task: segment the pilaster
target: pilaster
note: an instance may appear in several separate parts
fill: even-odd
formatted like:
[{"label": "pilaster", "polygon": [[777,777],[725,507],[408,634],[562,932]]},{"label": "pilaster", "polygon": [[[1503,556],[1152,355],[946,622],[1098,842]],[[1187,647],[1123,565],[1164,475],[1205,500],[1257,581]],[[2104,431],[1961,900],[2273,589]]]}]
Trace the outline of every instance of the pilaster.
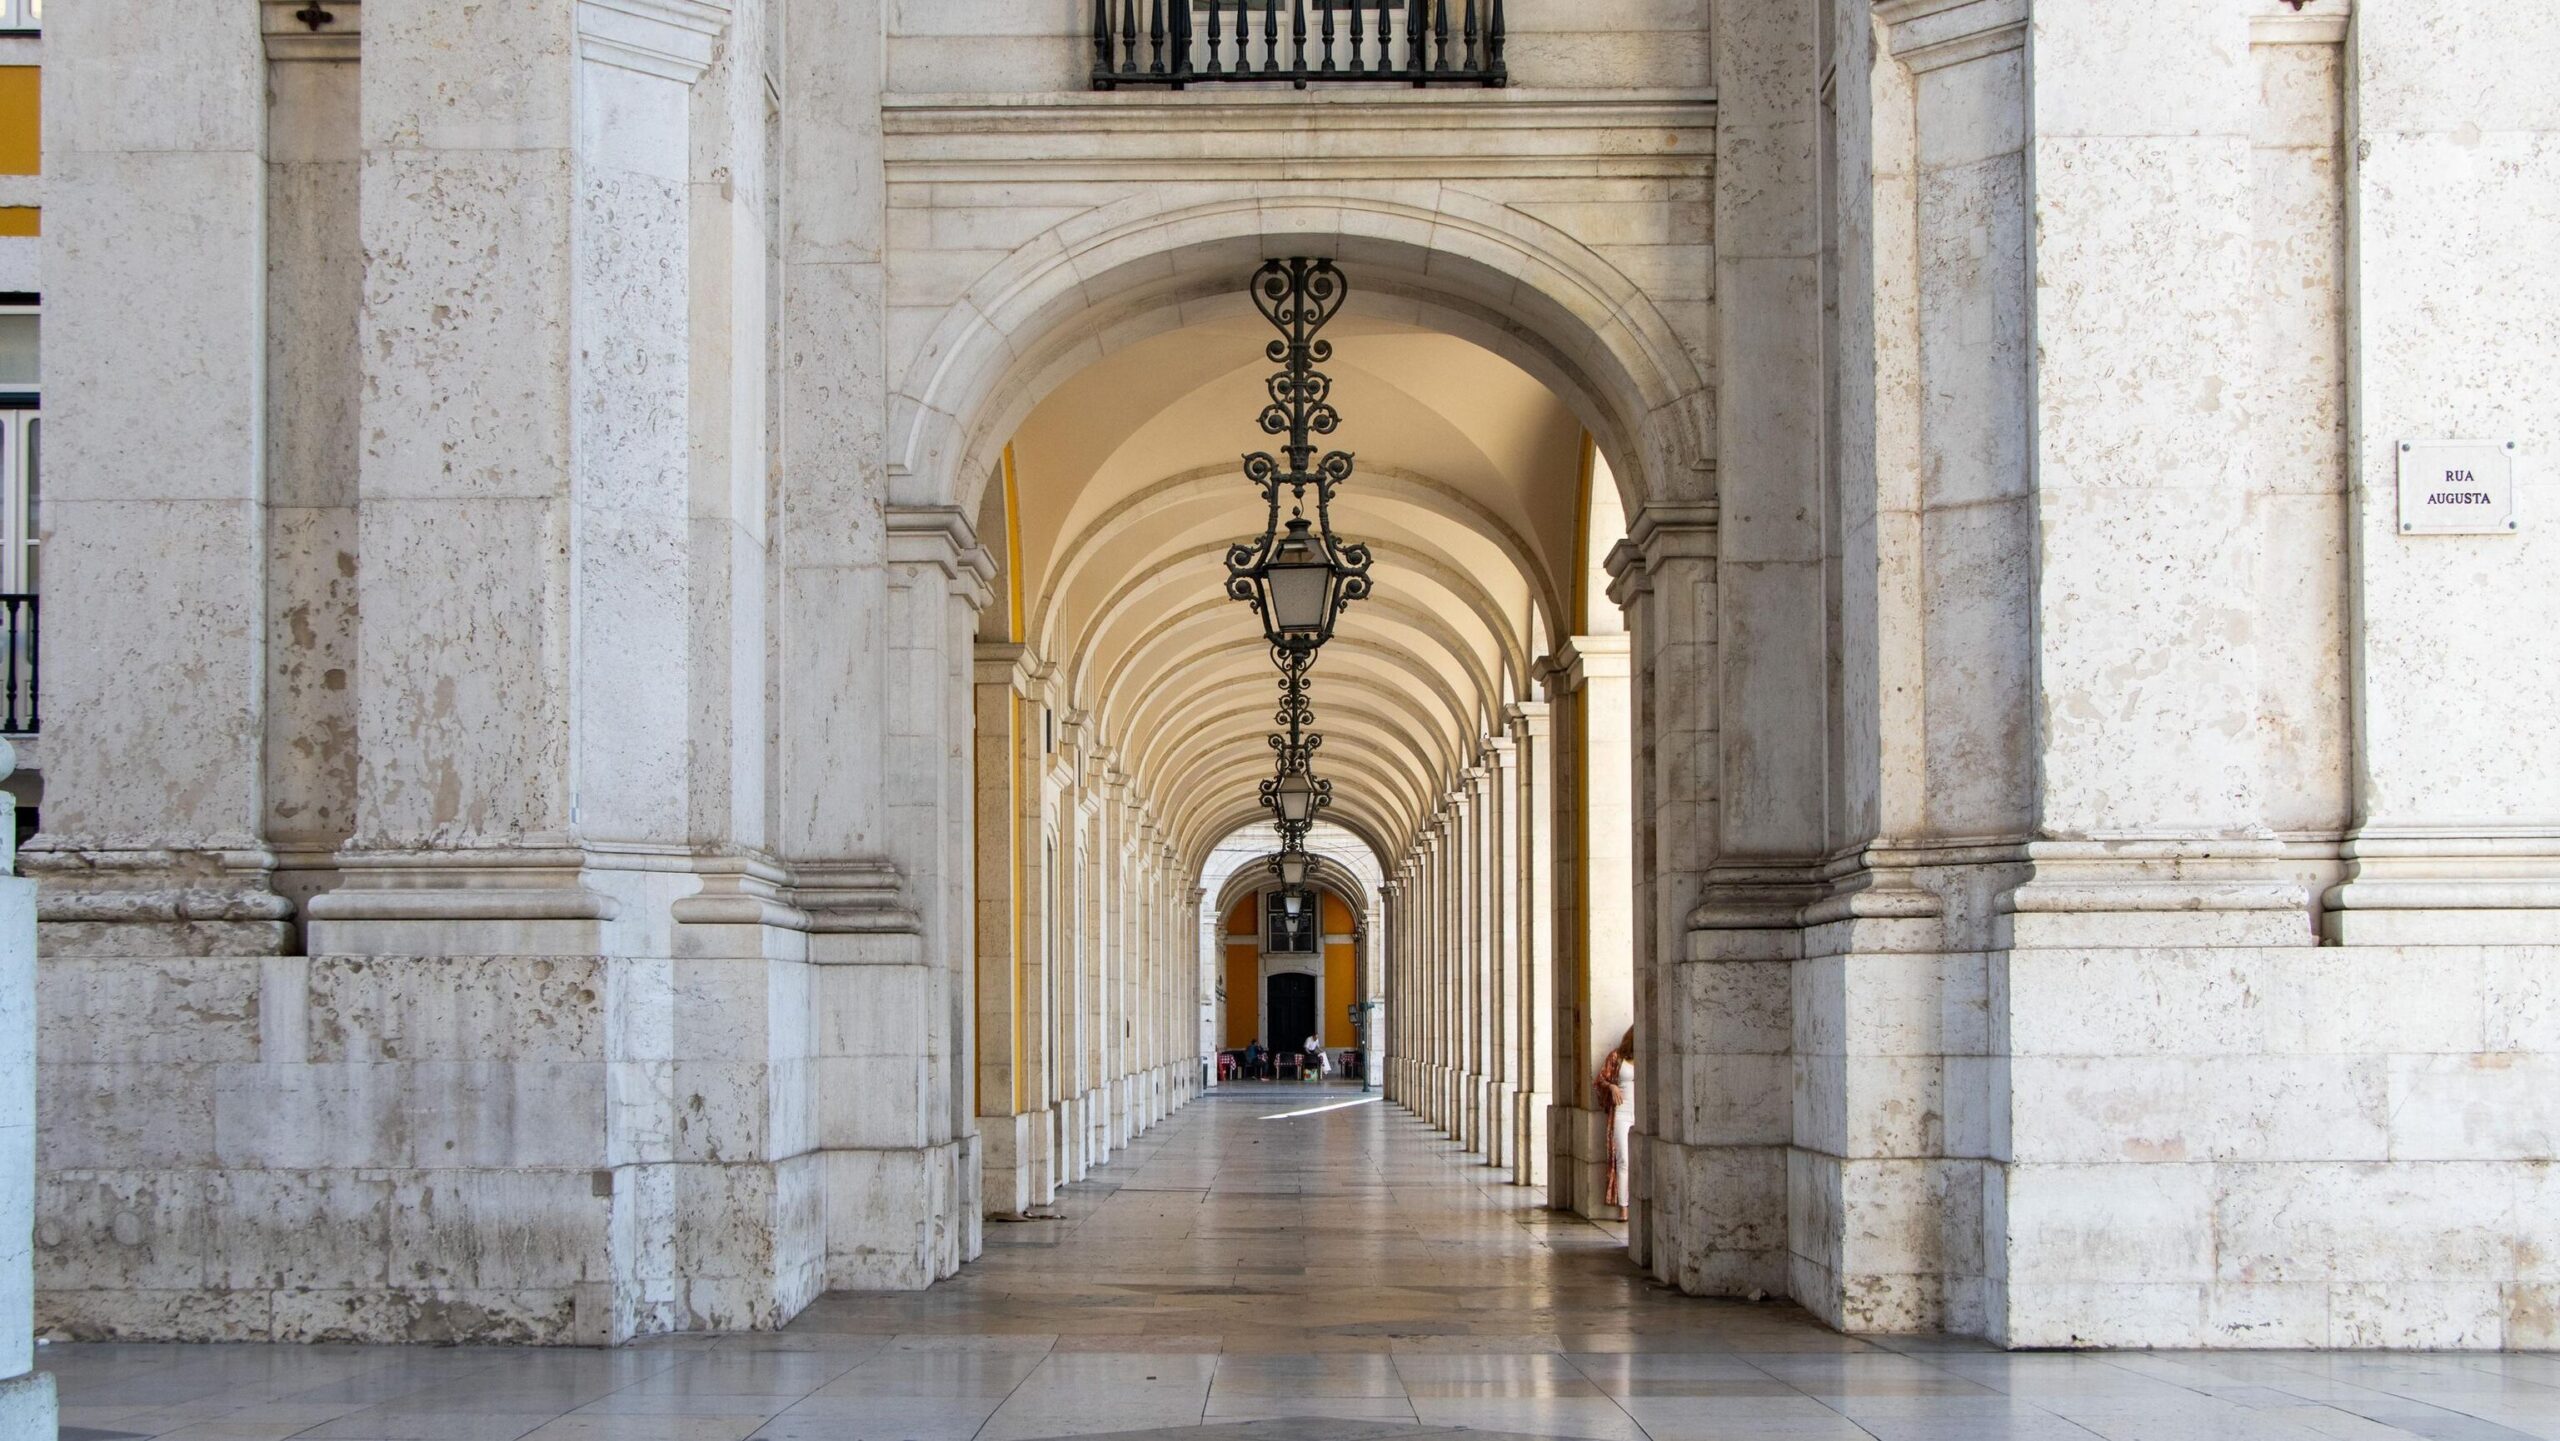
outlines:
[{"label": "pilaster", "polygon": [[[2549,145],[2549,117],[2483,80],[2550,40],[2541,16],[2486,13],[2456,41],[2430,35],[2427,21],[2396,6],[2354,5],[2355,39],[2336,60],[2347,99],[2344,141],[2350,337],[2356,360],[2347,406],[2351,485],[2348,659],[2354,679],[2354,821],[2344,849],[2348,875],[2323,898],[2322,931],[2333,943],[2417,946],[2550,945],[2560,927],[2560,771],[2546,761],[2560,742],[2560,669],[2517,659],[2547,656],[2560,533],[2549,521],[2554,376],[2531,358],[2555,317],[2547,292],[2513,269],[2514,255],[2465,217],[2522,212],[2549,203],[2549,167],[2520,160]],[[2515,443],[2515,481],[2533,509],[2512,534],[2408,535],[2398,529],[2401,446],[2456,437]],[[2254,16],[2255,36],[2327,58],[2345,21],[2343,0],[2324,0],[2300,21]],[[2475,277],[2448,295],[2445,276]]]},{"label": "pilaster", "polygon": [[44,439],[45,708],[49,734],[79,738],[46,757],[43,827],[21,862],[39,882],[48,955],[272,954],[291,949],[290,902],[275,893],[265,827],[263,752],[268,713],[266,63],[257,9],[246,5],[195,7],[139,23],[100,7],[56,7],[43,37],[45,227],[80,243],[47,245],[44,372],[49,390],[85,398],[47,416]]}]

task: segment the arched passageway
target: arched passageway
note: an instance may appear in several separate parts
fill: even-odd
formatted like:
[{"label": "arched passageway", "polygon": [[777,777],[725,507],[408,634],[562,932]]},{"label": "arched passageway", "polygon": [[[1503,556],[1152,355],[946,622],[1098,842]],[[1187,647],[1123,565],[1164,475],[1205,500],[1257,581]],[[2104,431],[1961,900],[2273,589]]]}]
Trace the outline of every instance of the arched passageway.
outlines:
[{"label": "arched passageway", "polygon": [[1347,267],[1345,435],[1365,465],[1341,521],[1381,549],[1380,586],[1320,665],[1343,829],[1377,869],[1349,909],[1395,1096],[1519,1179],[1599,1209],[1595,1054],[1635,1024],[1629,1254],[1685,1293],[1790,1295],[1843,1329],[1980,1333],[2008,1344],[2541,1346],[2555,1335],[2548,955],[2560,875],[2551,528],[2391,503],[2534,493],[2555,301],[2498,217],[2549,215],[2553,122],[2503,82],[2551,50],[2552,8],[2252,0],[2138,26],[2121,5],[1773,0],[1618,6],[1515,0],[1514,89],[1132,85],[1094,94],[1080,6],[817,0],[371,4],[62,6],[42,38],[43,174],[15,176],[9,230],[43,229],[43,739],[19,755],[43,816],[20,861],[40,886],[37,1055],[34,1200],[39,1327],[98,1337],[583,1341],[781,1325],[827,1290],[925,1289],[1199,1091],[1217,1025],[1206,875],[1252,814],[1268,676],[1213,575],[1261,349],[1238,290],[1265,257],[1328,255]]},{"label": "arched passageway", "polygon": [[[1246,1051],[1294,1053],[1312,1035],[1341,1074],[1358,1073],[1449,1131],[1510,1180],[1591,1215],[1614,1215],[1608,1133],[1588,1076],[1634,1017],[1630,653],[1602,560],[1625,535],[1619,477],[1569,399],[1528,367],[1565,374],[1517,331],[1500,340],[1394,265],[1350,269],[1351,302],[1330,327],[1332,394],[1359,471],[1333,507],[1336,527],[1374,546],[1376,593],[1349,613],[1314,671],[1322,769],[1336,787],[1315,847],[1331,864],[1304,936],[1275,915],[1255,784],[1270,771],[1275,682],[1254,620],[1223,593],[1225,547],[1258,520],[1235,457],[1259,444],[1269,328],[1232,286],[1194,298],[1154,296],[1076,371],[1033,370],[1046,392],[1019,415],[977,495],[978,533],[1004,538],[978,640],[979,813],[1013,819],[979,833],[979,908],[980,974],[981,1115],[990,1146],[990,1210],[1036,1211],[1132,1133],[1079,1081],[1074,1003],[1037,1001],[1087,975],[1083,927],[1052,912],[1116,903],[1088,890],[1095,877],[1136,875],[1151,907],[1182,910],[1201,939],[1193,1051],[1212,1078]],[[1094,830],[1106,811],[1137,848]],[[1343,237],[1311,237],[1316,249],[1356,249]]]}]

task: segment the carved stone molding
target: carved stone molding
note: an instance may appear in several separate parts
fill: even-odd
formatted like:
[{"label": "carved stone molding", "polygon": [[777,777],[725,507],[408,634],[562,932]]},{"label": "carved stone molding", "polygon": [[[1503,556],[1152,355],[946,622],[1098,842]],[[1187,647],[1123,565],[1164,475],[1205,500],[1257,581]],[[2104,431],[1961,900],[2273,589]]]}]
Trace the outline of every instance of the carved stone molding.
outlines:
[{"label": "carved stone molding", "polygon": [[267,56],[270,61],[354,61],[359,59],[362,9],[361,0],[260,0],[261,26]]},{"label": "carved stone molding", "polygon": [[2255,44],[2343,44],[2352,18],[2352,0],[2251,0],[2250,39]]},{"label": "carved stone molding", "polygon": [[1934,70],[2023,47],[2027,25],[2027,0],[1878,0],[1875,15],[1886,26],[1892,55],[1914,71]]},{"label": "carved stone molding", "polygon": [[727,0],[578,0],[577,23],[581,59],[690,84],[709,67],[732,14]]}]

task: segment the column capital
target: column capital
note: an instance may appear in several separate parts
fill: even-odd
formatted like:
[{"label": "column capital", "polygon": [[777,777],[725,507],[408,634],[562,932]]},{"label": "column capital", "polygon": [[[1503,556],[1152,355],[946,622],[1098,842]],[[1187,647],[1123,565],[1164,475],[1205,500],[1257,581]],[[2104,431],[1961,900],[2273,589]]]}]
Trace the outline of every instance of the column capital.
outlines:
[{"label": "column capital", "polygon": [[710,66],[732,13],[728,0],[577,0],[577,27],[581,59],[691,84]]},{"label": "column capital", "polygon": [[1936,69],[2022,47],[2027,27],[2027,0],[1878,0],[1874,15],[1886,28],[1887,43],[1894,58],[1916,71]]},{"label": "column capital", "polygon": [[1557,657],[1562,677],[1562,689],[1567,692],[1579,691],[1592,679],[1625,679],[1631,672],[1632,637],[1622,632],[1613,634],[1577,636],[1570,638]]},{"label": "column capital", "polygon": [[1718,514],[1715,504],[1658,502],[1645,507],[1631,518],[1627,537],[1611,547],[1604,564],[1612,579],[1607,596],[1623,609],[1650,590],[1653,575],[1668,563],[1684,560],[1712,563],[1717,552]]},{"label": "column capital", "polygon": [[1544,701],[1521,701],[1509,704],[1505,709],[1506,722],[1514,745],[1544,738],[1549,734],[1551,726],[1550,704]]},{"label": "column capital", "polygon": [[267,58],[272,61],[356,61],[359,57],[362,26],[362,0],[328,0],[318,8],[329,18],[315,26],[301,17],[313,8],[308,0],[260,0],[261,26]]},{"label": "column capital", "polygon": [[1030,663],[1034,658],[1028,645],[1006,641],[980,641],[974,647],[974,682],[979,685],[1004,685],[1018,697],[1026,695],[1031,685]]},{"label": "column capital", "polygon": [[888,558],[892,565],[927,566],[940,570],[950,583],[953,593],[968,602],[973,612],[983,610],[993,599],[994,561],[979,544],[972,525],[957,507],[890,507],[885,512]]},{"label": "column capital", "polygon": [[2250,39],[2256,44],[2344,44],[2353,12],[2353,0],[2249,0]]}]

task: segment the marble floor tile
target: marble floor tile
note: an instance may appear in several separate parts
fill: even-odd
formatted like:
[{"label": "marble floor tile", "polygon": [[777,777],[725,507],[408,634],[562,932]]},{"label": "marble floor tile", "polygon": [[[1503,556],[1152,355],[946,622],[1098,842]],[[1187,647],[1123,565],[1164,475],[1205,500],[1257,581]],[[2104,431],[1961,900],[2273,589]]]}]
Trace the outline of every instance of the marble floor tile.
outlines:
[{"label": "marble floor tile", "polygon": [[1054,1219],[989,1227],[984,1256],[924,1293],[824,1296],[781,1333],[652,1338],[614,1351],[461,1347],[50,1345],[38,1354],[61,1388],[66,1437],[79,1441],[1021,1441],[1076,1435],[1082,1441],[1920,1441],[2560,1441],[2560,1356],[2340,1353],[2005,1353],[1966,1338],[1838,1336],[1793,1306],[1690,1299],[1660,1287],[1625,1261],[1622,1232],[1557,1215],[1403,1111],[1375,1104],[1272,1122],[1307,1093],[1242,1088],[1204,1098],[1059,1197]]}]

